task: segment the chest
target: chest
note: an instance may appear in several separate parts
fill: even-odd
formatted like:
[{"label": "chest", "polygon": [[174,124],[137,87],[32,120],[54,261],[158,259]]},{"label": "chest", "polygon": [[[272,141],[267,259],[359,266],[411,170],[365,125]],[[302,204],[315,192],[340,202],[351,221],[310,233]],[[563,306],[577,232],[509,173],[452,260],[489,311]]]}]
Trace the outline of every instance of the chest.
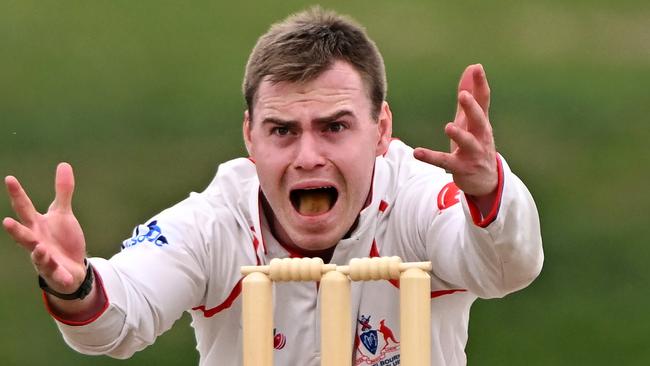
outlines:
[{"label": "chest", "polygon": [[[399,365],[399,291],[393,284],[387,281],[370,281],[368,282],[352,282],[351,287],[351,299],[349,332],[353,334],[351,347],[353,351],[354,365]],[[277,365],[320,365],[321,330],[324,325],[320,323],[320,314],[321,308],[318,284],[311,282],[274,283],[274,357]]]}]

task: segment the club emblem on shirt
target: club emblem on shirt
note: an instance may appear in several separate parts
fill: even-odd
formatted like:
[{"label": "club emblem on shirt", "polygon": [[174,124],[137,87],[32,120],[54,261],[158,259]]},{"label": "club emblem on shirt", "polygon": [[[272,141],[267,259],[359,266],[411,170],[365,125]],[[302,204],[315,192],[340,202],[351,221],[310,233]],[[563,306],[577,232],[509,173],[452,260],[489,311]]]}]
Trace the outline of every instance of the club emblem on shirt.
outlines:
[{"label": "club emblem on shirt", "polygon": [[378,327],[374,328],[371,322],[371,315],[361,315],[358,320],[358,335],[355,359],[355,365],[368,365],[379,364],[388,366],[399,365],[399,343],[392,329],[386,323],[386,319],[380,319]]},{"label": "club emblem on shirt", "polygon": [[378,342],[377,331],[375,330],[369,330],[359,335],[359,337],[362,343],[368,351],[375,355],[378,347]]}]

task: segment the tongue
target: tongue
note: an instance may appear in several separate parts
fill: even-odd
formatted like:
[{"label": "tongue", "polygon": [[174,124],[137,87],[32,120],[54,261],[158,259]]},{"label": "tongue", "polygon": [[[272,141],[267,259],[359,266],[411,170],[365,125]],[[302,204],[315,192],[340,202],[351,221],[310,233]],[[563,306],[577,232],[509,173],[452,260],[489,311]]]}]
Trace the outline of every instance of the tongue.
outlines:
[{"label": "tongue", "polygon": [[300,194],[299,199],[298,211],[303,215],[315,215],[322,214],[330,210],[331,198],[329,194],[325,191],[319,190],[314,190],[312,191],[304,191]]}]

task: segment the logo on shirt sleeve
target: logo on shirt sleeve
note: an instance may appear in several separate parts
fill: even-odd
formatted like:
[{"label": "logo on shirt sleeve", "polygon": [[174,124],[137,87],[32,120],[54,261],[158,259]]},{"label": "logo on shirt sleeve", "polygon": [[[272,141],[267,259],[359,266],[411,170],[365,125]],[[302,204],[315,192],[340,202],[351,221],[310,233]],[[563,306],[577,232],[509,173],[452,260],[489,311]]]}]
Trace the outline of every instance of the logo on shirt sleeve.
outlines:
[{"label": "logo on shirt sleeve", "polygon": [[454,205],[460,202],[460,194],[461,192],[454,182],[450,182],[443,187],[440,191],[438,195],[437,202],[438,207],[441,211]]},{"label": "logo on shirt sleeve", "polygon": [[129,248],[144,242],[149,242],[154,244],[159,247],[169,244],[166,238],[162,233],[162,229],[157,225],[157,220],[154,220],[145,226],[146,225],[141,225],[137,226],[134,230],[133,235],[130,239],[124,240],[121,246],[122,250],[123,249]]}]

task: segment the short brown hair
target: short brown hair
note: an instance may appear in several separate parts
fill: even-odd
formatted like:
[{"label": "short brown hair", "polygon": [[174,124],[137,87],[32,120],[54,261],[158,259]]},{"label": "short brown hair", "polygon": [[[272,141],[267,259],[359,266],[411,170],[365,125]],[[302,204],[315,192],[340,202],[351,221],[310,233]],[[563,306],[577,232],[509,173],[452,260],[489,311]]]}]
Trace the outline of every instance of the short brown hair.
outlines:
[{"label": "short brown hair", "polygon": [[376,119],[386,95],[386,79],[383,59],[375,44],[367,35],[363,27],[349,18],[317,6],[290,16],[282,21],[271,26],[269,30],[259,38],[247,62],[243,84],[243,90],[251,120],[253,111],[252,109],[259,86],[266,76],[272,82],[306,82],[314,79],[330,67],[337,60],[345,61],[352,65],[359,73],[367,89],[372,106],[372,117]]}]

